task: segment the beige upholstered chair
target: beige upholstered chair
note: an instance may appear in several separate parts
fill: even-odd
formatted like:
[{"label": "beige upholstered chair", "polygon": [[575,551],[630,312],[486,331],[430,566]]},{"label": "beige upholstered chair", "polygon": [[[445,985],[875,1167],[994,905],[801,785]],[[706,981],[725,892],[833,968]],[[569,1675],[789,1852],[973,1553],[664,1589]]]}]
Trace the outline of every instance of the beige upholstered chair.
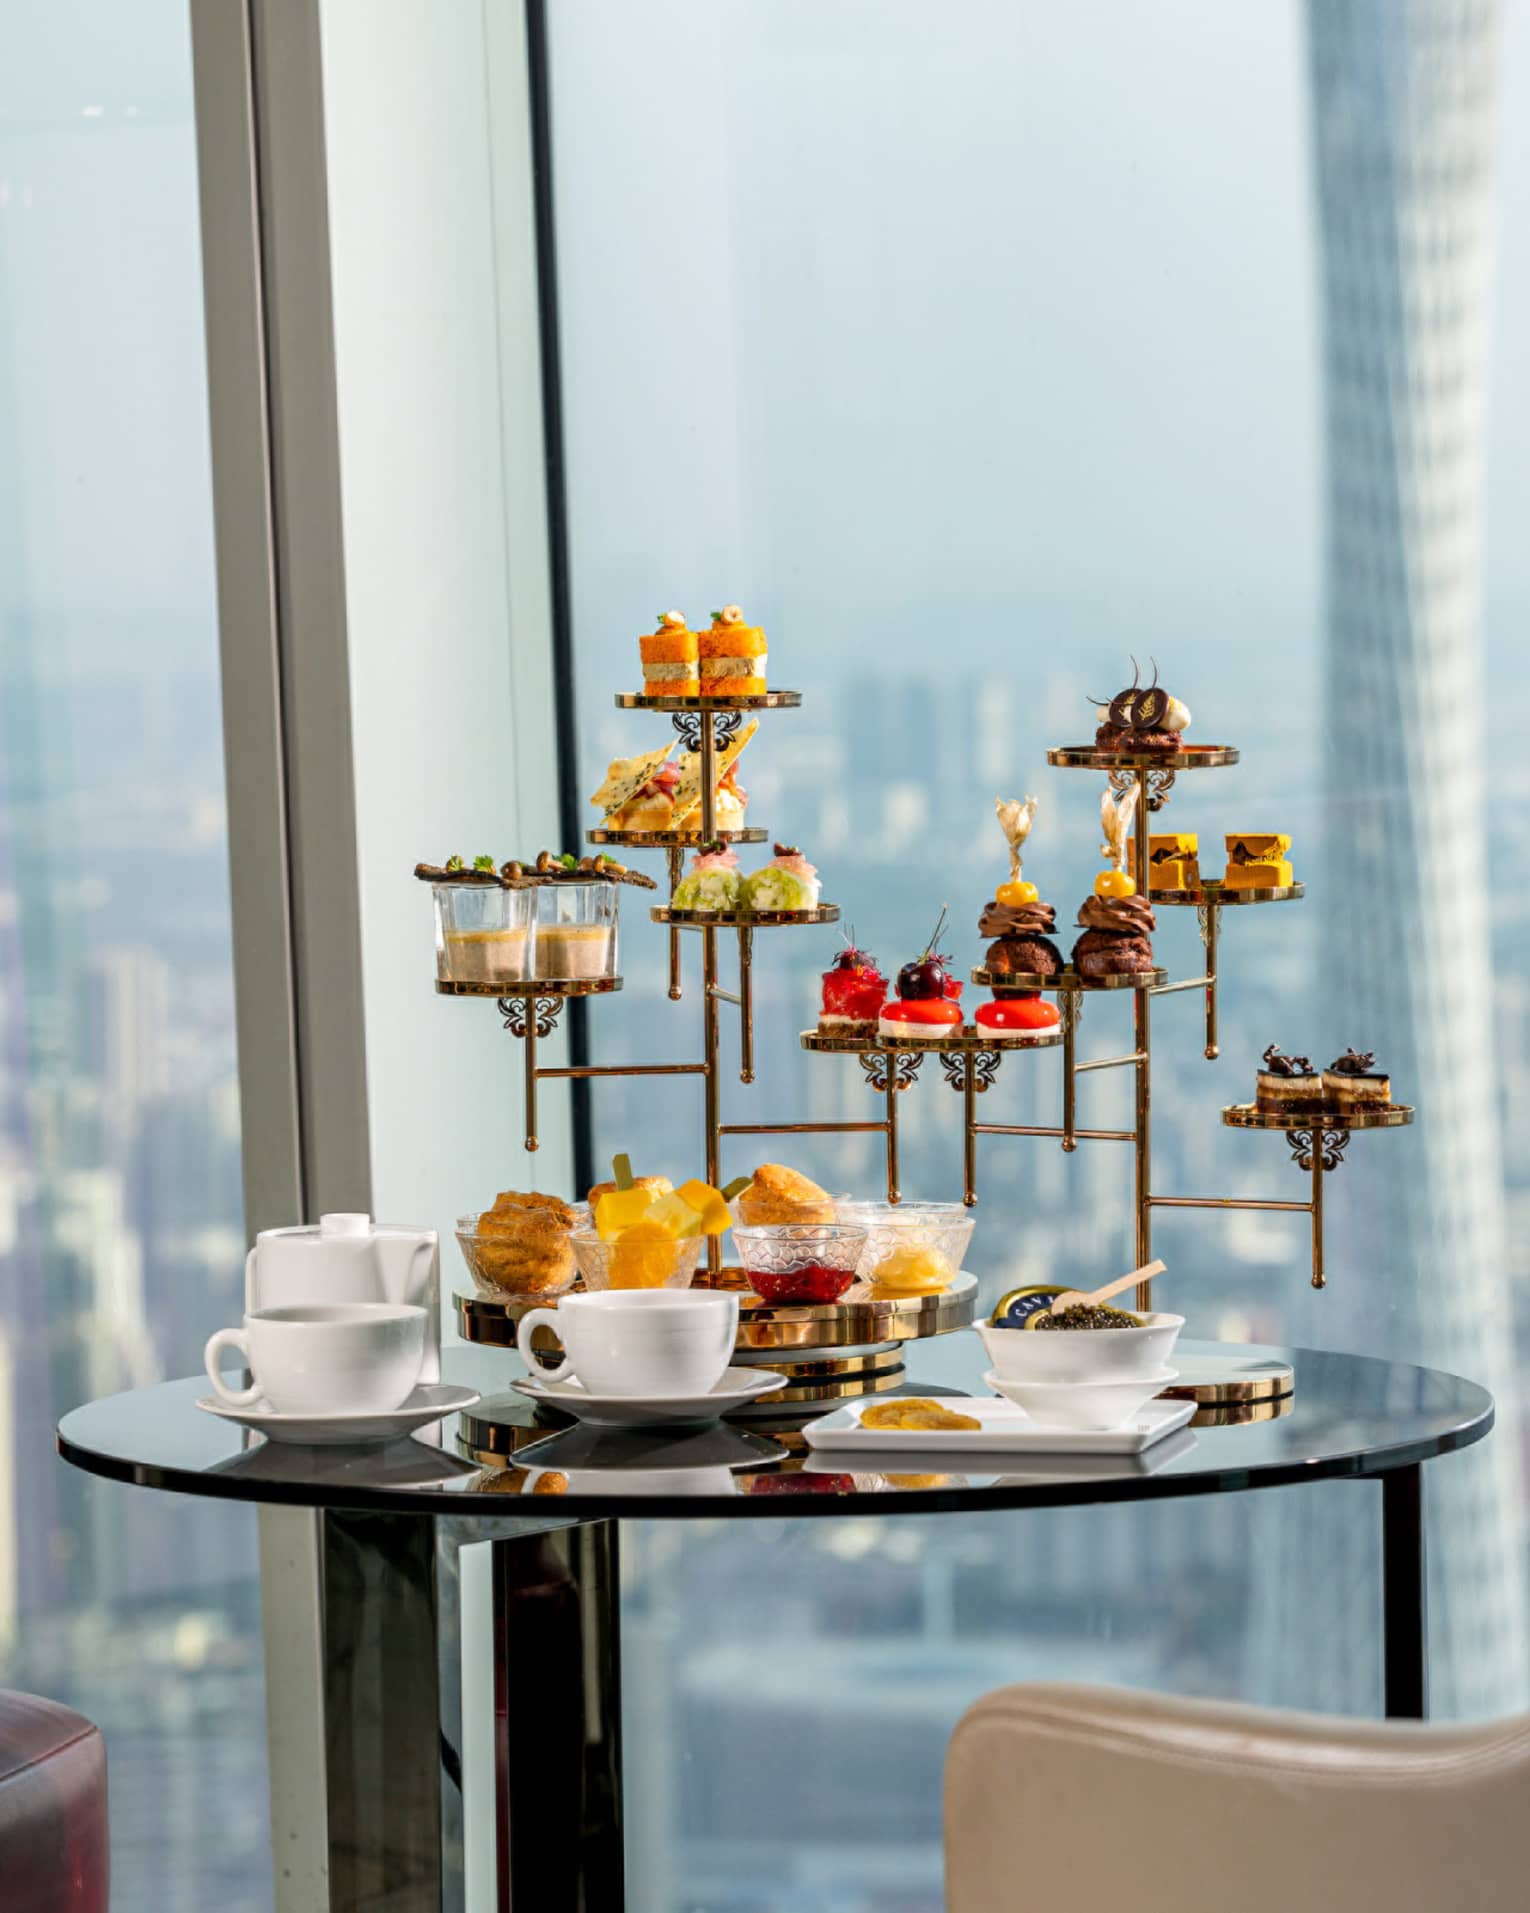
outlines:
[{"label": "beige upholstered chair", "polygon": [[1038,1684],[1001,1689],[976,1702],[958,1722],[947,1756],[944,1797],[947,1913],[1185,1913],[1189,1908],[1234,1907],[1241,1913],[1349,1913],[1366,1907],[1408,1913],[1524,1913],[1530,1899],[1530,1717],[1478,1728],[1353,1721],[1104,1689]]}]

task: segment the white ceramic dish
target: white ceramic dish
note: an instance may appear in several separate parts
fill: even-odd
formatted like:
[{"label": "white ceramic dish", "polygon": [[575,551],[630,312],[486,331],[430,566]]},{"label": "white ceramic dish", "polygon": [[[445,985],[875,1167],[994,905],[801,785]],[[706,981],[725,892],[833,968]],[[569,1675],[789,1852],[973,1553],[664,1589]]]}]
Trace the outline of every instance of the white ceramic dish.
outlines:
[{"label": "white ceramic dish", "polygon": [[979,1430],[900,1430],[862,1429],[859,1418],[866,1403],[850,1404],[805,1427],[804,1440],[817,1453],[878,1455],[881,1467],[910,1468],[916,1459],[962,1453],[1053,1455],[1084,1454],[1137,1455],[1184,1426],[1196,1412],[1194,1402],[1153,1401],[1121,1426],[1105,1431],[1079,1431],[1040,1426],[1015,1404],[999,1398],[942,1398],[943,1405],[979,1419],[983,1425]]},{"label": "white ceramic dish", "polygon": [[399,1408],[384,1412],[313,1414],[280,1414],[264,1402],[235,1407],[213,1397],[199,1399],[197,1406],[203,1411],[262,1434],[270,1440],[305,1445],[372,1445],[397,1440],[446,1416],[475,1405],[480,1398],[479,1390],[440,1383],[419,1383]]},{"label": "white ceramic dish", "polygon": [[1179,1378],[1175,1369],[1166,1369],[1142,1378],[1114,1378],[1084,1382],[1042,1383],[1010,1380],[990,1370],[982,1380],[1024,1411],[1038,1426],[1075,1432],[1103,1432],[1116,1429],[1138,1414],[1151,1399]]},{"label": "white ceramic dish", "polygon": [[788,1377],[778,1372],[730,1366],[711,1390],[689,1395],[610,1396],[593,1394],[576,1380],[553,1382],[527,1376],[516,1380],[512,1386],[535,1402],[552,1406],[591,1424],[616,1427],[679,1426],[707,1423],[785,1387]]},{"label": "white ceramic dish", "polygon": [[1186,1319],[1176,1314],[1156,1312],[1144,1315],[1139,1328],[1056,1331],[998,1327],[990,1323],[976,1324],[994,1372],[1008,1380],[1048,1383],[1079,1382],[1153,1375],[1170,1364],[1174,1346]]}]

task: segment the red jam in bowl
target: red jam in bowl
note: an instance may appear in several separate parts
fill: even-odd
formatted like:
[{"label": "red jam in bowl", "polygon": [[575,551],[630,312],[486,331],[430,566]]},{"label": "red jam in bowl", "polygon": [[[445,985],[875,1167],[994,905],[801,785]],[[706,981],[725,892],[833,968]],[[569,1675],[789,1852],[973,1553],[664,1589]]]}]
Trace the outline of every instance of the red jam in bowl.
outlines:
[{"label": "red jam in bowl", "polygon": [[751,1286],[764,1302],[775,1305],[828,1303],[838,1300],[856,1280],[855,1270],[810,1261],[786,1270],[769,1271],[758,1269],[749,1273]]}]

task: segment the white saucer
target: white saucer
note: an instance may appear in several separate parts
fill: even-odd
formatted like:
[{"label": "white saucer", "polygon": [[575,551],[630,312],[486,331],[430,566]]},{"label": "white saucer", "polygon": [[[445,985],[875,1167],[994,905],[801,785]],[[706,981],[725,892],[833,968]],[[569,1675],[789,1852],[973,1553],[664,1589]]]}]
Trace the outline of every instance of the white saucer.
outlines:
[{"label": "white saucer", "polygon": [[213,1396],[199,1399],[196,1406],[206,1412],[258,1432],[272,1440],[305,1445],[377,1444],[396,1440],[479,1401],[479,1391],[466,1387],[435,1383],[417,1385],[402,1406],[390,1412],[353,1414],[279,1414],[264,1402],[236,1408]]},{"label": "white saucer", "polygon": [[516,1380],[512,1386],[534,1401],[555,1407],[591,1424],[630,1427],[707,1423],[786,1386],[788,1377],[777,1372],[730,1366],[712,1390],[697,1396],[593,1396],[575,1379],[553,1383],[527,1376]]}]

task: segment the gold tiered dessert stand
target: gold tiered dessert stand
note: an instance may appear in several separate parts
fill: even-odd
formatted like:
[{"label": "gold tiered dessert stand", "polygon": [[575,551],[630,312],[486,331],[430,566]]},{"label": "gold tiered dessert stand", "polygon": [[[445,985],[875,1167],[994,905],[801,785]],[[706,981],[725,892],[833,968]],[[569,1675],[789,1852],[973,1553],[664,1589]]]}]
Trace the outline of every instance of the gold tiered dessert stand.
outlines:
[{"label": "gold tiered dessert stand", "polygon": [[[869,1086],[886,1098],[880,1121],[726,1123],[721,1119],[721,1004],[739,1011],[740,1082],[754,1082],[753,943],[754,932],[836,922],[840,913],[833,904],[795,913],[739,913],[681,910],[668,903],[652,907],[651,919],[669,929],[669,998],[682,998],[681,937],[692,932],[701,942],[702,1056],[693,1062],[549,1067],[537,1062],[537,1041],[551,1034],[567,997],[620,989],[620,977],[582,985],[540,981],[519,986],[437,984],[442,993],[495,997],[507,1031],[524,1044],[525,1147],[537,1150],[537,1086],[546,1080],[691,1074],[703,1078],[706,1180],[719,1185],[722,1139],[731,1136],[876,1133],[884,1138],[887,1200],[900,1200],[898,1097],[915,1079],[925,1053],[935,1051],[972,1097],[992,1079],[1002,1053],[1051,1047],[1064,1040],[1058,1032],[997,1040],[969,1028],[951,1037],[867,1042],[814,1036],[808,1047],[859,1050]],[[769,1413],[814,1412],[848,1398],[898,1387],[904,1378],[903,1344],[971,1325],[978,1284],[964,1274],[943,1294],[893,1297],[859,1283],[833,1304],[773,1305],[742,1295],[737,1358],[787,1372],[789,1385],[769,1398]],[[591,830],[590,843],[613,849],[664,850],[672,897],[686,850],[716,840],[738,844],[766,841],[763,829],[718,830],[715,803],[717,754],[752,712],[796,708],[801,694],[780,690],[726,699],[619,693],[617,708],[667,713],[686,747],[700,755],[700,832]],[[513,1347],[520,1318],[535,1305],[555,1305],[555,1298],[490,1298],[458,1293],[458,1328],[466,1341]],[[743,1271],[722,1266],[720,1238],[709,1238],[706,1283],[745,1290]],[[738,987],[731,991],[720,983],[719,944],[725,934],[737,939]],[[551,1355],[555,1339],[539,1327],[532,1348]]]},{"label": "gold tiered dessert stand", "polygon": [[[799,1040],[806,1051],[857,1055],[869,1088],[886,1099],[880,1120],[725,1124],[721,1117],[721,1004],[739,1011],[740,1082],[754,1082],[753,932],[835,922],[840,912],[831,903],[800,913],[754,914],[651,908],[651,919],[669,929],[669,996],[682,998],[681,938],[688,931],[701,937],[702,1055],[699,1061],[550,1067],[537,1062],[537,1040],[550,1035],[566,998],[614,992],[622,980],[436,985],[442,993],[495,997],[507,1030],[523,1043],[527,1150],[537,1149],[537,1088],[545,1080],[690,1074],[703,1078],[706,1176],[718,1184],[723,1137],[877,1132],[884,1138],[886,1198],[900,1201],[899,1097],[916,1083],[925,1055],[938,1054],[945,1081],[963,1097],[964,1201],[977,1204],[977,1138],[985,1135],[1055,1139],[1070,1154],[1081,1143],[1120,1142],[1133,1146],[1135,1239],[1138,1264],[1151,1260],[1154,1210],[1258,1210],[1304,1214],[1311,1219],[1311,1284],[1324,1288],[1324,1178],[1340,1165],[1354,1131],[1405,1126],[1414,1114],[1405,1104],[1352,1112],[1325,1107],[1302,1115],[1234,1104],[1221,1112],[1228,1127],[1281,1131],[1311,1186],[1306,1201],[1254,1197],[1173,1195],[1152,1187],[1151,1128],[1152,999],[1199,990],[1204,997],[1206,1059],[1217,1058],[1217,995],[1221,910],[1300,899],[1304,886],[1246,890],[1213,883],[1188,891],[1152,890],[1148,818],[1167,804],[1178,774],[1236,764],[1239,752],[1229,747],[1188,745],[1172,756],[1068,747],[1047,752],[1052,766],[1103,772],[1115,791],[1137,788],[1136,867],[1143,875],[1142,893],[1159,907],[1195,907],[1204,951],[1201,973],[1172,982],[1164,969],[1093,979],[1067,969],[1052,976],[971,972],[973,981],[999,995],[1055,994],[1061,1014],[1056,1030],[1003,1036],[969,1026],[949,1035],[925,1038],[839,1037],[806,1030]],[[742,1298],[737,1357],[786,1371],[789,1387],[771,1398],[770,1412],[806,1413],[903,1382],[903,1343],[969,1326],[975,1314],[976,1282],[961,1276],[950,1291],[934,1296],[882,1297],[860,1283],[833,1304],[779,1306]],[[795,708],[802,700],[794,691],[733,699],[618,694],[618,708],[668,713],[687,748],[700,753],[702,815],[699,833],[599,830],[587,834],[594,845],[665,851],[672,896],[688,849],[707,842],[762,843],[762,829],[716,829],[715,756],[751,711]],[[981,1122],[978,1098],[992,1088],[1006,1055],[1061,1046],[1063,1054],[1061,1122],[1056,1125]],[[1077,1035],[1085,997],[1127,992],[1133,1000],[1133,1044],[1123,1055],[1077,1062]],[[1086,1128],[1077,1122],[1077,1077],[1123,1067],[1134,1071],[1134,1121],[1129,1129]],[[519,1318],[540,1300],[457,1295],[464,1340],[513,1347]],[[742,1271],[722,1267],[720,1238],[711,1238],[705,1282],[744,1289]],[[726,990],[719,981],[719,936],[736,937],[739,987]],[[1152,1307],[1149,1283],[1135,1292],[1139,1310]],[[536,1350],[552,1353],[556,1342],[539,1329]]]},{"label": "gold tiered dessert stand", "polygon": [[[971,971],[972,980],[1002,996],[1053,994],[1059,998],[1063,1072],[1060,1126],[978,1122],[977,1097],[992,1087],[1001,1050],[986,1034],[980,1044],[952,1038],[942,1062],[948,1082],[964,1096],[964,1200],[975,1205],[978,1136],[1022,1136],[1054,1139],[1069,1153],[1081,1142],[1123,1142],[1133,1147],[1135,1244],[1138,1267],[1152,1260],[1152,1219],[1154,1210],[1259,1210],[1307,1214],[1311,1223],[1311,1281],[1314,1288],[1326,1287],[1324,1259],[1324,1178],[1340,1165],[1353,1132],[1411,1124],[1413,1108],[1397,1104],[1351,1112],[1327,1106],[1310,1112],[1269,1112],[1248,1104],[1226,1107],[1221,1116],[1227,1127],[1284,1132],[1297,1167],[1310,1176],[1310,1195],[1305,1202],[1258,1197],[1173,1195],[1153,1190],[1151,1151],[1151,1001],[1190,990],[1205,992],[1205,1058],[1217,1058],[1217,974],[1220,913],[1228,907],[1294,900],[1305,894],[1301,884],[1265,889],[1207,884],[1189,891],[1152,891],[1148,818],[1168,803],[1178,773],[1235,765],[1239,753],[1232,747],[1186,745],[1174,754],[1105,751],[1083,746],[1048,750],[1052,766],[1103,772],[1116,792],[1136,787],[1136,868],[1142,876],[1141,894],[1158,906],[1196,907],[1205,955],[1202,974],[1171,982],[1163,969],[1091,979],[1066,968],[1053,976]],[[1125,1054],[1077,1063],[1075,1042],[1085,996],[1125,991],[1133,996],[1133,1047]],[[1134,1123],[1130,1129],[1081,1128],[1076,1121],[1076,1080],[1084,1074],[1122,1068],[1134,1070]],[[801,1046],[812,1051],[849,1048],[890,1056],[889,1048],[876,1039],[837,1041],[804,1031]],[[1151,1308],[1151,1284],[1141,1283],[1134,1298],[1139,1311]],[[890,1139],[890,1181],[897,1177],[895,1132]]]}]

